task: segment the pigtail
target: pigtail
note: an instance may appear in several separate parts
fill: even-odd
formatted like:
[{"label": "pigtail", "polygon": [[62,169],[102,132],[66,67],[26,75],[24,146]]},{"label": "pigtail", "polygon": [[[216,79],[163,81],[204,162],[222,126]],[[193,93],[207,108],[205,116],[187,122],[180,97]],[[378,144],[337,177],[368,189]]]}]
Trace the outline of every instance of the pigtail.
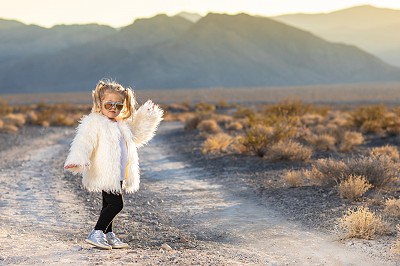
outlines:
[{"label": "pigtail", "polygon": [[102,91],[105,87],[105,82],[101,80],[101,81],[98,82],[95,88],[96,89],[92,91],[92,96],[93,104],[91,112],[101,113],[101,99],[103,94]]},{"label": "pigtail", "polygon": [[125,88],[127,89],[124,89],[125,96],[124,107],[121,113],[121,118],[124,119],[132,118],[135,112],[135,107],[136,103],[133,91],[129,88]]}]

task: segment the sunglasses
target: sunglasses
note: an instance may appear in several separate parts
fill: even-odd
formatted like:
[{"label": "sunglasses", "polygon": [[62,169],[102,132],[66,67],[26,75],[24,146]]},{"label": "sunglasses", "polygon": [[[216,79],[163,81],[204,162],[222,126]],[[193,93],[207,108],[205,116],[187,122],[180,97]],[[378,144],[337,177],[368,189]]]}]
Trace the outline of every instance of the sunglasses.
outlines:
[{"label": "sunglasses", "polygon": [[116,102],[108,101],[103,104],[103,105],[105,109],[109,110],[113,109],[111,108],[113,107],[120,111],[122,110],[124,105],[122,105],[124,104],[120,102]]}]

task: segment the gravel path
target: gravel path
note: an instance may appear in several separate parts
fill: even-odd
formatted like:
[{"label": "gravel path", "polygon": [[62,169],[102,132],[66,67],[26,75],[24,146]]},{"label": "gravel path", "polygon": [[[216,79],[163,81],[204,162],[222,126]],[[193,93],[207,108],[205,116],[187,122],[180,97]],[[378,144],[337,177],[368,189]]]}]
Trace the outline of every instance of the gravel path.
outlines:
[{"label": "gravel path", "polygon": [[0,265],[70,264],[96,265],[100,264],[113,265],[303,265],[395,265],[385,261],[380,261],[340,243],[328,235],[312,231],[286,219],[267,205],[260,205],[252,191],[238,183],[218,182],[206,168],[195,168],[177,153],[170,139],[181,131],[182,125],[175,123],[163,123],[156,138],[146,147],[140,150],[142,173],[142,187],[140,192],[133,195],[125,195],[125,208],[115,221],[115,229],[132,249],[104,251],[93,248],[85,243],[84,239],[94,224],[100,207],[100,196],[82,191],[79,178],[63,173],[62,166],[74,130],[61,128],[44,131],[0,152],[0,225]]}]

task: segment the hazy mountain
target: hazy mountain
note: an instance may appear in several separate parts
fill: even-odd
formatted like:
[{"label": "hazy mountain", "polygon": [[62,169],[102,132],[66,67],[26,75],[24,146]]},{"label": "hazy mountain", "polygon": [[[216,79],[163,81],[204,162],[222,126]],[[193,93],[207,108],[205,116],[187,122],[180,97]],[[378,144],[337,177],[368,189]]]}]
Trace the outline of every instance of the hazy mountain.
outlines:
[{"label": "hazy mountain", "polygon": [[[400,69],[390,66],[373,56],[353,46],[328,42],[310,33],[267,18],[249,16],[245,14],[233,15],[210,14],[193,23],[180,17],[171,17],[160,15],[150,19],[137,20],[132,24],[118,31],[112,30],[105,36],[83,43],[76,44],[52,53],[32,54],[23,58],[0,64],[0,92],[47,91],[61,90],[68,91],[80,91],[92,88],[99,79],[105,77],[114,78],[124,84],[138,88],[185,88],[222,86],[226,87],[323,84],[332,83],[375,82],[400,80]],[[29,43],[29,38],[24,41]]]},{"label": "hazy mountain", "polygon": [[399,32],[400,22],[400,10],[395,10],[375,7],[366,5],[368,6],[360,6],[334,12],[325,14],[296,14],[273,17],[277,20],[296,27],[310,31],[323,38],[330,41],[346,43],[355,45],[379,57],[387,62],[400,67],[400,36]]},{"label": "hazy mountain", "polygon": [[115,32],[117,31],[110,27],[93,24],[85,25],[61,25],[55,26],[49,29],[34,25],[26,25],[22,23],[14,21],[0,20],[0,63],[7,61],[21,59],[34,55],[43,54],[47,55],[75,45],[83,44],[103,37]]}]

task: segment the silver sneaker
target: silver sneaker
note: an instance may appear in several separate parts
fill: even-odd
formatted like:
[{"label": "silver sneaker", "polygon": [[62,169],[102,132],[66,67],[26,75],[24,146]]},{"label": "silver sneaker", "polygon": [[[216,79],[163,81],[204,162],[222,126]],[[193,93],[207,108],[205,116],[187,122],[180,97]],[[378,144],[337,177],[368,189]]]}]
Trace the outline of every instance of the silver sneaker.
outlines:
[{"label": "silver sneaker", "polygon": [[111,250],[112,248],[112,246],[108,244],[106,237],[102,230],[95,230],[93,229],[90,233],[85,241],[95,246],[100,248],[105,249]]},{"label": "silver sneaker", "polygon": [[106,234],[106,238],[108,243],[112,248],[117,249],[125,248],[129,248],[129,246],[128,244],[123,242],[117,237],[115,235],[113,232],[110,232]]}]

